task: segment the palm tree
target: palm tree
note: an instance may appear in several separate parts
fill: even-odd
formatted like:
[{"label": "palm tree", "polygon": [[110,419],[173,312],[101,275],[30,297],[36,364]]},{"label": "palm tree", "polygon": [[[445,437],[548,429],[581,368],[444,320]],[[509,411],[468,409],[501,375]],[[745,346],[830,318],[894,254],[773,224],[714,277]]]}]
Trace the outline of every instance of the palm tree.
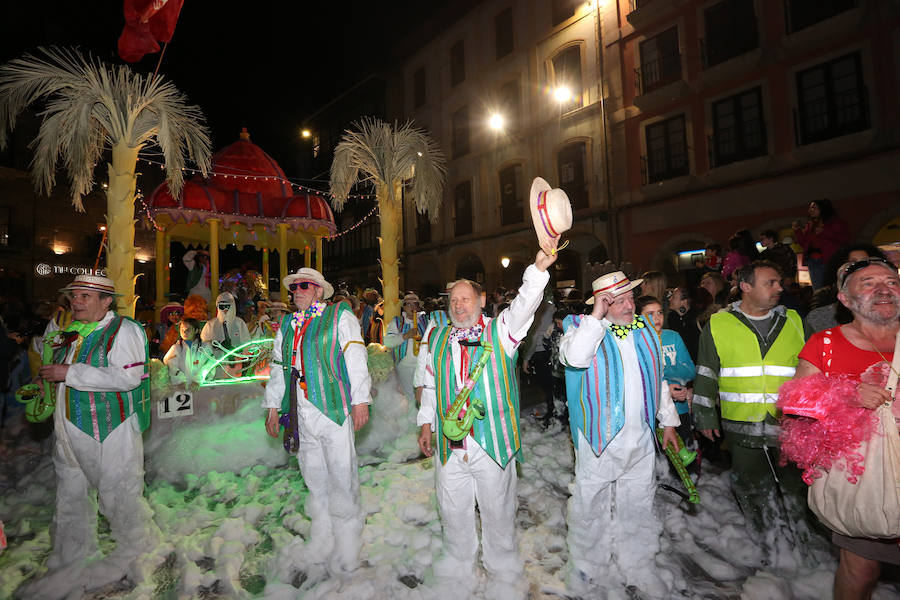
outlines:
[{"label": "palm tree", "polygon": [[162,77],[142,75],[123,65],[109,65],[72,49],[41,49],[42,58],[28,54],[0,66],[0,150],[6,147],[8,129],[14,128],[17,116],[34,101],[43,100],[47,103],[38,135],[33,144],[35,150],[31,165],[33,181],[38,192],[49,194],[55,184],[57,163],[61,159],[71,182],[72,201],[76,210],[83,212],[82,196],[92,191],[94,169],[105,149],[111,149],[111,162],[107,164],[108,180],[107,196],[108,272],[121,296],[118,300],[119,312],[133,317],[136,298],[134,292],[134,205],[136,197],[136,166],[139,153],[150,146],[157,145],[164,156],[167,183],[174,197],[182,189],[185,154],[193,160],[205,176],[210,168],[210,141],[200,107],[187,104],[186,96]]},{"label": "palm tree", "polygon": [[427,132],[414,127],[408,121],[404,126],[391,125],[375,118],[366,118],[355,125],[356,130],[347,130],[335,150],[330,179],[333,207],[339,211],[343,208],[351,188],[359,181],[370,181],[375,187],[381,226],[380,246],[385,315],[385,322],[400,314],[399,287],[399,252],[402,234],[402,187],[404,181],[411,180],[411,190],[417,211],[422,214],[427,212],[430,222],[436,222],[441,202],[446,169],[443,153]]}]

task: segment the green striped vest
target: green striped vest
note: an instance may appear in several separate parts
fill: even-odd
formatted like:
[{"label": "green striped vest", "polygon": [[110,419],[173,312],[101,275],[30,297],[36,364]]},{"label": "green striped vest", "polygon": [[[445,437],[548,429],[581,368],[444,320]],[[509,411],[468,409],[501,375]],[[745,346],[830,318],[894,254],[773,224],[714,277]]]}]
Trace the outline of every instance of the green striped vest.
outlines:
[{"label": "green striped vest", "polygon": [[[473,438],[497,464],[503,468],[520,450],[519,411],[519,388],[516,364],[518,351],[511,357],[507,356],[500,342],[499,319],[492,319],[482,334],[482,341],[493,348],[489,359],[469,398],[481,398],[485,405],[485,417],[474,421]],[[432,367],[435,373],[436,411],[439,455],[444,465],[450,454],[449,439],[442,434],[442,420],[457,396],[457,379],[452,357],[450,334],[453,327],[436,327],[430,335],[429,346],[432,350]],[[484,351],[481,346],[468,348],[471,366],[475,364]]]},{"label": "green striped vest", "polygon": [[129,321],[139,327],[144,341],[144,363],[130,368],[142,366],[144,376],[137,387],[127,392],[87,392],[66,386],[66,418],[81,430],[102,443],[111,432],[133,414],[137,414],[141,432],[150,425],[150,396],[147,358],[149,354],[148,343],[141,324],[129,318],[117,315],[102,329],[96,329],[86,337],[77,353],[75,362],[97,367],[108,367],[108,354],[123,323]]},{"label": "green striped vest", "polygon": [[[306,399],[336,424],[342,425],[350,411],[351,401],[349,376],[338,336],[338,324],[342,314],[350,312],[350,308],[344,302],[327,306],[322,315],[311,319],[298,348],[302,355],[303,374],[306,382]],[[283,319],[281,329],[283,338],[282,351],[282,364],[285,386],[285,392],[282,400],[281,414],[286,414],[290,411],[291,375],[295,329],[293,320],[300,313],[296,313]]]},{"label": "green striped vest", "polygon": [[710,327],[720,361],[718,380],[722,418],[733,421],[762,422],[768,414],[778,418],[777,402],[779,386],[793,377],[798,360],[798,354],[805,342],[801,318],[794,310],[787,310],[787,320],[763,359],[760,353],[759,343],[755,333],[731,313],[722,311],[713,315],[710,320]]}]

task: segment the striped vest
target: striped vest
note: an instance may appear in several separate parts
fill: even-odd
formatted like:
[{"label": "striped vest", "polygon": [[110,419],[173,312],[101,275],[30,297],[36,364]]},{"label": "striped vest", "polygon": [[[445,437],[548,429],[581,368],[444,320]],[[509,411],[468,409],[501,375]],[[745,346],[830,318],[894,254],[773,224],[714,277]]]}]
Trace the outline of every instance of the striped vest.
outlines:
[{"label": "striped vest", "polygon": [[[473,438],[502,469],[520,450],[519,413],[519,387],[516,365],[518,352],[509,358],[500,343],[499,320],[494,319],[486,326],[481,339],[493,348],[490,357],[472,391],[470,397],[483,400],[485,407],[485,419],[475,419],[473,427]],[[440,460],[444,465],[450,455],[449,440],[442,434],[442,421],[448,409],[454,401],[461,386],[457,381],[450,340],[452,327],[434,328],[429,337],[429,346],[432,350],[432,365],[435,375],[435,386],[437,401],[437,420],[436,427]],[[470,366],[477,362],[484,350],[481,346],[468,348]]]},{"label": "striped vest", "polygon": [[435,327],[445,327],[450,325],[449,317],[447,311],[439,309],[431,312],[428,316],[428,320],[433,323]]},{"label": "striped vest", "polygon": [[[346,303],[326,306],[322,315],[311,319],[304,333],[298,349],[302,356],[303,375],[306,383],[306,399],[336,424],[342,425],[350,411],[351,401],[349,376],[338,336],[338,324],[341,317],[346,311],[352,313]],[[289,413],[291,386],[291,370],[293,363],[293,348],[295,331],[293,322],[296,314],[283,318],[281,330],[283,336],[282,355],[282,366],[285,384],[285,391],[282,401],[281,414]]]},{"label": "striped vest", "polygon": [[77,362],[100,368],[109,366],[108,355],[114,344],[116,336],[125,321],[130,321],[140,328],[144,344],[143,378],[137,388],[124,392],[87,392],[66,386],[66,418],[82,431],[102,443],[111,432],[133,414],[137,414],[141,432],[150,425],[150,396],[147,358],[149,354],[148,344],[141,325],[129,318],[117,315],[102,329],[96,329],[85,338],[73,363]]},{"label": "striped vest", "polygon": [[[624,402],[624,370],[620,353],[613,333],[608,328],[589,368],[582,369],[565,366],[565,377],[572,438],[577,447],[577,432],[582,432],[589,443],[595,455],[599,456],[602,451],[624,426],[625,419]],[[642,383],[644,403],[644,418],[652,430],[655,426],[656,411],[660,396],[662,373],[661,351],[657,334],[644,317],[638,316],[647,326],[631,332],[631,339],[635,346]],[[565,331],[579,326],[583,315],[569,315],[564,319],[563,326]]]},{"label": "striped vest", "polygon": [[780,385],[793,377],[798,360],[798,354],[806,343],[801,318],[794,310],[786,310],[787,319],[773,344],[769,348],[765,357],[761,356],[758,339],[753,331],[730,312],[720,312],[712,315],[709,325],[720,361],[720,369],[718,375],[719,395],[722,418],[732,421],[762,422],[768,414],[778,418],[779,412],[776,405]]},{"label": "striped vest", "polygon": [[[399,364],[405,357],[407,353],[408,340],[403,340],[401,344],[390,351],[395,364]],[[402,315],[393,319],[394,325],[402,336],[412,328],[412,323],[408,322]],[[423,336],[428,323],[427,317],[425,313],[417,313],[416,322],[419,337]]]}]

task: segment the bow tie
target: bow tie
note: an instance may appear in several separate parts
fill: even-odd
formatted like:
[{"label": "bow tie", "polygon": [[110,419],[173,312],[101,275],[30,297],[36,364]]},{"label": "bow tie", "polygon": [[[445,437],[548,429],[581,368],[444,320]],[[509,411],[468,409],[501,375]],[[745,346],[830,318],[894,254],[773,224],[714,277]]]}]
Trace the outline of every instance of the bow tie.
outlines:
[{"label": "bow tie", "polygon": [[453,329],[450,335],[451,340],[456,340],[461,343],[466,342],[476,342],[480,339],[483,332],[483,327],[480,323],[466,329],[456,328]]},{"label": "bow tie", "polygon": [[644,322],[639,320],[635,317],[631,323],[627,325],[620,325],[612,324],[610,327],[611,331],[620,339],[625,339],[631,331],[644,328],[645,326]]},{"label": "bow tie", "polygon": [[87,323],[79,321],[74,321],[65,328],[64,332],[75,332],[82,337],[86,337],[97,328],[99,322],[93,322]]}]

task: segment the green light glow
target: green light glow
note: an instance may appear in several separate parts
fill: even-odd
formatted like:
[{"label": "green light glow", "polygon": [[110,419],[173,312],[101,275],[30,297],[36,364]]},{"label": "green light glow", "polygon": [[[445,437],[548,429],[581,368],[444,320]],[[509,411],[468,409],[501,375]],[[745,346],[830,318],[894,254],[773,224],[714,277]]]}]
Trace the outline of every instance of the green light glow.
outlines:
[{"label": "green light glow", "polygon": [[[230,377],[220,380],[214,379],[206,380],[221,365],[232,365],[247,362],[251,363],[241,369],[254,368],[260,361],[260,357],[264,354],[264,348],[255,348],[264,345],[274,345],[274,340],[270,338],[263,339],[252,340],[226,352],[223,356],[217,359],[211,357],[212,361],[205,366],[201,373],[199,386],[206,387],[217,385],[226,385],[268,379],[269,375],[259,375],[236,377]],[[254,347],[249,354],[240,354],[245,348]]]}]

